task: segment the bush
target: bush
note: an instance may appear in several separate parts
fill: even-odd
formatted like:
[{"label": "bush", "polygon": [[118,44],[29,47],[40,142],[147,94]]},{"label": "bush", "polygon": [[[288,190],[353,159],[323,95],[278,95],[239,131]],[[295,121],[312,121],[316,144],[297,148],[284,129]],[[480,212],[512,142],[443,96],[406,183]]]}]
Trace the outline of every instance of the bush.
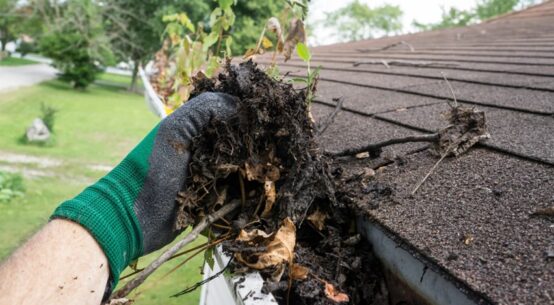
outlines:
[{"label": "bush", "polygon": [[57,68],[62,71],[61,79],[69,82],[77,89],[84,89],[96,80],[96,75],[101,72],[100,68],[96,66],[94,58],[90,55],[85,41],[81,39],[80,35],[74,33],[58,32],[54,32],[44,36],[41,40],[40,45],[41,52],[46,56],[49,57],[54,61],[53,65]]},{"label": "bush", "polygon": [[100,65],[111,63],[113,56],[109,43],[109,38],[104,31],[102,15],[100,10],[101,6],[95,0],[67,0],[60,4],[55,4],[59,8],[60,14],[45,14],[43,17],[50,26],[40,40],[39,49],[45,55],[53,59],[53,65],[61,71],[61,79],[68,81],[77,89],[84,89],[93,82],[100,71]]},{"label": "bush", "polygon": [[8,202],[17,197],[20,197],[24,195],[25,188],[23,182],[23,177],[19,174],[15,174],[3,172],[0,171],[0,203]]},{"label": "bush", "polygon": [[59,110],[55,108],[44,103],[42,103],[41,106],[41,118],[48,129],[51,133],[54,133],[54,126],[56,115]]},{"label": "bush", "polygon": [[35,52],[36,47],[37,46],[33,43],[22,41],[17,48],[17,50],[16,51],[20,53],[22,58],[26,56],[26,55],[30,53]]}]

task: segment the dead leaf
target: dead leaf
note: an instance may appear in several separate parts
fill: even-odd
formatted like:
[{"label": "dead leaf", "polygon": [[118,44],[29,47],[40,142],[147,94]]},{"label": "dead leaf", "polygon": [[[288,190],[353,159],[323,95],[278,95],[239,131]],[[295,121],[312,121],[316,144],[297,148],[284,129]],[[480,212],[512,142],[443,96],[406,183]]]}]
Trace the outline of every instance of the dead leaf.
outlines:
[{"label": "dead leaf", "polygon": [[267,181],[272,181],[274,182],[280,179],[280,171],[278,167],[270,163],[263,164],[259,163],[254,164],[249,161],[247,161],[244,166],[244,175],[248,181],[257,181],[263,183]]},{"label": "dead leaf", "polygon": [[255,240],[257,238],[259,238],[259,240],[262,240],[270,238],[273,234],[268,234],[262,230],[256,229],[249,232],[244,231],[246,230],[241,230],[238,235],[236,239],[236,241],[247,242],[251,242]]},{"label": "dead leaf", "polygon": [[449,126],[438,131],[439,139],[434,145],[434,150],[440,155],[452,155],[456,157],[466,152],[467,150],[480,141],[490,138],[487,128],[485,112],[468,107],[458,106],[451,109],[448,113],[442,114],[449,121]]},{"label": "dead leaf", "polygon": [[273,45],[273,44],[265,35],[262,39],[262,46],[263,48],[268,49],[274,46]]},{"label": "dead leaf", "polygon": [[290,59],[294,50],[296,46],[299,42],[306,43],[306,35],[303,21],[300,19],[293,19],[291,22],[291,26],[287,36],[284,42],[282,52],[284,56],[286,61]]},{"label": "dead leaf", "polygon": [[359,159],[363,159],[371,157],[370,156],[369,152],[361,152],[363,153],[359,153],[355,155],[355,158]]},{"label": "dead leaf", "polygon": [[309,269],[308,268],[298,264],[293,264],[290,272],[292,280],[302,280],[306,279],[309,273]]},{"label": "dead leaf", "polygon": [[264,189],[266,201],[264,210],[261,214],[262,218],[266,218],[269,216],[273,206],[276,200],[276,190],[275,183],[272,181],[265,181],[264,184]]},{"label": "dead leaf", "polygon": [[[235,256],[239,262],[253,269],[261,270],[290,262],[293,258],[296,239],[296,229],[294,224],[288,217],[283,220],[283,224],[275,234],[266,238],[261,242],[256,242],[257,238],[263,235],[268,235],[265,232],[258,230],[257,234],[253,234],[241,231],[242,238],[240,234],[237,240],[244,241],[249,245],[256,246],[266,246],[266,251],[264,252],[251,254],[244,258],[242,253],[236,253]],[[248,238],[253,238],[252,240],[248,240]]]},{"label": "dead leaf", "polygon": [[376,174],[375,170],[371,168],[368,167],[363,170],[363,174],[362,175],[364,179],[368,179],[374,177]]},{"label": "dead leaf", "polygon": [[473,235],[469,234],[466,234],[463,238],[463,242],[466,246],[467,245],[471,244],[474,240],[474,239]]},{"label": "dead leaf", "polygon": [[244,59],[249,59],[256,55],[259,55],[264,53],[263,49],[261,47],[260,49],[250,48],[244,53],[243,58]]},{"label": "dead leaf", "polygon": [[283,37],[282,28],[277,18],[273,17],[268,20],[268,21],[266,25],[266,29],[271,32],[275,33],[277,37],[277,45],[276,49],[280,54],[283,50],[284,41]]},{"label": "dead leaf", "polygon": [[266,29],[276,34],[278,35],[276,36],[282,36],[282,29],[279,21],[276,17],[272,17],[270,18],[269,18],[266,24]]},{"label": "dead leaf", "polygon": [[325,221],[327,217],[327,215],[318,210],[317,210],[306,218],[320,231],[323,230]]},{"label": "dead leaf", "polygon": [[325,281],[324,280],[325,286],[325,293],[327,297],[328,298],[333,301],[338,303],[349,302],[349,297],[347,294],[337,291],[335,287],[331,284]]}]

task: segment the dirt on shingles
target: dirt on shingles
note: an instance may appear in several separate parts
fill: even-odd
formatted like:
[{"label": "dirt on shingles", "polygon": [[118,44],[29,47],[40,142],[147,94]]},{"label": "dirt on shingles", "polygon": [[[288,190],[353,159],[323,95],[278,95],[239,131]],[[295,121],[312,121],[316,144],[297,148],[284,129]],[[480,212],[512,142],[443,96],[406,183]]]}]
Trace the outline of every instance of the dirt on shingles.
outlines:
[{"label": "dirt on shingles", "polygon": [[553,259],[552,218],[547,214],[554,201],[551,190],[554,183],[554,168],[536,163],[512,158],[503,154],[476,148],[457,158],[447,158],[414,196],[409,193],[436,161],[436,156],[427,151],[408,156],[377,171],[377,175],[363,178],[361,170],[373,165],[366,160],[340,161],[345,183],[343,190],[367,215],[405,240],[426,256],[432,259],[470,287],[500,304],[546,304],[554,293],[554,288],[551,284],[554,279]]},{"label": "dirt on shingles", "polygon": [[[231,200],[241,200],[242,208],[219,226],[229,230],[213,230],[220,234],[242,231],[245,235],[256,234],[259,240],[265,231],[273,238],[284,227],[280,225],[290,219],[295,230],[294,255],[284,268],[274,267],[259,270],[266,280],[265,290],[274,294],[280,303],[301,304],[337,304],[332,299],[343,299],[345,293],[352,304],[385,304],[381,269],[368,246],[356,232],[352,207],[335,191],[335,178],[340,174],[329,169],[327,158],[322,156],[314,139],[314,129],[305,100],[305,90],[295,90],[290,84],[271,79],[250,61],[236,66],[229,65],[217,80],[202,78],[196,80],[194,96],[207,92],[222,92],[238,97],[238,115],[227,122],[212,121],[201,136],[193,141],[188,184],[178,197],[179,207],[175,229],[180,230],[195,223],[199,216],[212,213],[217,207]],[[238,270],[247,265],[256,263],[260,253],[273,245],[261,242],[253,245],[237,239],[225,241],[224,249],[235,257],[234,269]],[[309,274],[302,276],[291,274],[306,267]]]}]

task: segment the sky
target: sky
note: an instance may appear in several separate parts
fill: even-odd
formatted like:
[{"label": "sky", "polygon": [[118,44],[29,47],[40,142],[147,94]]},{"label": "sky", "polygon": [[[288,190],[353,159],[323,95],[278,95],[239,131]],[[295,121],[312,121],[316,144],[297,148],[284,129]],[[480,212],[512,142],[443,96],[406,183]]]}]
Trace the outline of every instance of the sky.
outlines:
[{"label": "sky", "polygon": [[[413,20],[424,23],[431,23],[440,21],[442,12],[441,6],[446,8],[455,7],[459,9],[469,9],[476,6],[476,0],[361,0],[361,2],[368,4],[371,8],[385,4],[398,5],[404,13],[403,17],[404,33],[415,31],[411,24]],[[311,0],[308,22],[321,21],[325,19],[325,13],[334,11],[348,4],[352,0]],[[337,39],[333,35],[333,31],[317,25],[309,42],[312,45],[322,45],[337,42]]]}]

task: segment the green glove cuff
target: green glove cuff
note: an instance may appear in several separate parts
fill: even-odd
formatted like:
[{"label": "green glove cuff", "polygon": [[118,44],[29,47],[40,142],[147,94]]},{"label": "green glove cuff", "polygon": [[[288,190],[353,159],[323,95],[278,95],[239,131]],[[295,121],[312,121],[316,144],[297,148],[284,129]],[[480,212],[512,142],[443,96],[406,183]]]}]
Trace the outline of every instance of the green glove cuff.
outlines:
[{"label": "green glove cuff", "polygon": [[149,169],[149,159],[158,127],[155,127],[129,154],[119,165],[93,185],[88,187],[81,193],[73,199],[63,202],[54,212],[50,219],[61,218],[71,220],[81,225],[89,231],[100,245],[108,259],[112,278],[114,282],[112,288],[116,285],[123,270],[134,260],[143,254],[143,235],[134,208],[134,203],[142,188]]}]

